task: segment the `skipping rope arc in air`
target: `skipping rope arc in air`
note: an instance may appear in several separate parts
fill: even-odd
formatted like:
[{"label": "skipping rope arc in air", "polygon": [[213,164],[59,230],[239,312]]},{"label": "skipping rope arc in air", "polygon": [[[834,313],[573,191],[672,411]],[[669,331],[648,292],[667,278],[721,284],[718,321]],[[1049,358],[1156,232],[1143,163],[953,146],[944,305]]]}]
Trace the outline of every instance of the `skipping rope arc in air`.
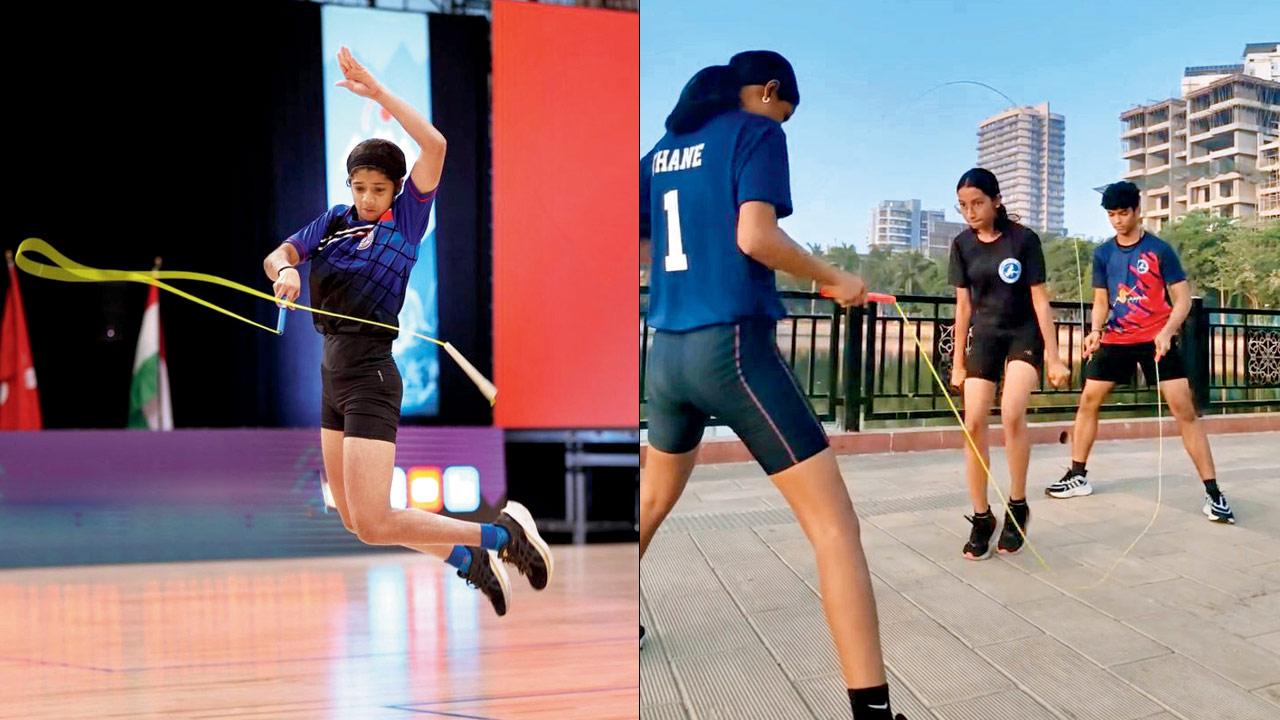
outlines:
[{"label": "skipping rope arc in air", "polygon": [[[304,311],[401,332],[397,326],[366,319],[347,316],[281,299],[270,294],[228,279],[204,273],[167,270],[135,271],[94,268],[72,261],[47,242],[38,238],[28,238],[19,245],[14,257],[15,266],[27,273],[45,279],[66,282],[135,282],[151,285],[224,315],[231,317],[268,332],[283,334],[286,308]],[[190,281],[217,285],[280,305],[281,309],[275,329],[171,285],[167,281]],[[420,333],[405,331],[414,337],[441,347],[447,352],[493,406],[496,402],[497,389],[452,344]],[[41,257],[51,262],[42,262],[35,257]]]},{"label": "skipping rope arc in air", "polygon": [[[867,292],[866,302],[892,303],[902,319],[904,326],[908,327],[921,357],[925,362],[959,424],[967,442],[982,466],[989,485],[994,489],[1002,504],[1007,508],[1009,503],[993,478],[988,464],[983,458],[958,409],[904,310],[895,296],[885,293]],[[1092,584],[1070,588],[1077,590],[1087,590],[1098,586],[1107,580],[1115,569],[1128,555],[1154,524],[1158,516],[1162,500],[1163,478],[1163,417],[1159,386],[1159,372],[1157,363],[1156,375],[1158,428],[1157,501],[1152,517],[1144,528],[1103,574]],[[1006,517],[1013,522],[1015,527],[1041,566],[1051,573],[1052,569],[1030,540],[1021,524],[1006,510]],[[825,288],[819,293],[825,297],[832,297]],[[1083,314],[1083,294],[1080,298],[1081,310]],[[1077,246],[1077,268],[1080,273]]]}]

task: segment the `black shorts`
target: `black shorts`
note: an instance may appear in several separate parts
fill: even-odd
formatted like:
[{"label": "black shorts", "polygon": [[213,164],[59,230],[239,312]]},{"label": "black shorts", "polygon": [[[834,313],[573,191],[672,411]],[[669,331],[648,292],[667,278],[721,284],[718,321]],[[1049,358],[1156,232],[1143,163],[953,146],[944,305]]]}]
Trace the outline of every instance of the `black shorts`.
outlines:
[{"label": "black shorts", "polygon": [[347,436],[395,442],[398,428],[403,387],[401,378],[391,354],[391,339],[352,334],[325,335],[321,372],[322,388],[321,428],[341,431]]},{"label": "black shorts", "polygon": [[1009,330],[981,328],[975,328],[965,363],[966,377],[983,379],[998,383],[1002,380],[1007,362],[1017,360],[1028,362],[1038,370],[1043,370],[1044,342],[1039,327],[1034,325],[1026,325],[1020,328]]},{"label": "black shorts", "polygon": [[[1135,368],[1140,366],[1147,385],[1153,385],[1156,381],[1155,342],[1129,344],[1102,344],[1100,348],[1090,359],[1085,370],[1085,378],[1127,385],[1135,380]],[[1187,378],[1185,367],[1175,337],[1169,350],[1158,363],[1159,379],[1163,381]]]},{"label": "black shorts", "polygon": [[730,426],[769,476],[807,460],[829,446],[827,436],[791,371],[781,357],[776,346],[776,321],[770,318],[756,318],[679,333],[656,332],[647,360],[649,444],[659,451],[676,454],[692,451],[699,445],[706,423],[712,415]]}]

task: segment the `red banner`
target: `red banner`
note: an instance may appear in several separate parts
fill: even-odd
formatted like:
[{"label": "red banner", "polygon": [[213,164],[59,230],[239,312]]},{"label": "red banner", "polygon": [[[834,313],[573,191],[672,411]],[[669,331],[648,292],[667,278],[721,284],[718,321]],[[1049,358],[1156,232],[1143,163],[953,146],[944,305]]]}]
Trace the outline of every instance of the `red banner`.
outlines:
[{"label": "red banner", "polygon": [[594,428],[637,427],[639,414],[638,176],[639,100],[639,21],[636,13],[514,2],[493,3],[493,128],[494,378],[499,390],[494,423],[506,428]]}]

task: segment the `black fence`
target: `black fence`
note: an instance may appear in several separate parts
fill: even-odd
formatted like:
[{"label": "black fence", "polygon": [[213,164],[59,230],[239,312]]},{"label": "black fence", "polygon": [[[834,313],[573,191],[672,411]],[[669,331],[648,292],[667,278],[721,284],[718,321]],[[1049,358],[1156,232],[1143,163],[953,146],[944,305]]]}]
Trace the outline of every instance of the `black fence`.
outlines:
[{"label": "black fence", "polygon": [[[780,354],[788,361],[820,420],[837,422],[846,430],[857,430],[869,421],[914,421],[951,415],[943,388],[949,382],[954,344],[954,297],[898,295],[903,315],[894,307],[868,303],[866,307],[846,310],[813,293],[789,291],[781,293],[788,315],[778,322],[777,338]],[[1280,311],[1207,307],[1196,297],[1178,340],[1198,407],[1204,413],[1234,412],[1239,409],[1280,410]],[[1090,306],[1056,301],[1053,306],[1060,350],[1072,373],[1068,387],[1056,390],[1042,378],[1029,403],[1028,413],[1040,415],[1070,415],[1075,411],[1083,380],[1081,348]],[[1104,408],[1105,413],[1156,414],[1156,393],[1144,377],[1131,385],[1115,389]],[[641,288],[641,426],[647,426],[645,383],[646,358],[653,331],[647,324],[648,288]]]}]

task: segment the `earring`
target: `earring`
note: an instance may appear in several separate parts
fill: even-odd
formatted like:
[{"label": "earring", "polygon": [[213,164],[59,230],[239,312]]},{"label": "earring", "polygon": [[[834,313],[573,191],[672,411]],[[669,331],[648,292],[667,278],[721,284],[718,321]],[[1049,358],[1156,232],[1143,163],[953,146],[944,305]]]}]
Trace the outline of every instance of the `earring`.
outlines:
[{"label": "earring", "polygon": [[771,98],[767,95],[762,97],[762,101],[763,103],[767,103],[771,102]]}]

